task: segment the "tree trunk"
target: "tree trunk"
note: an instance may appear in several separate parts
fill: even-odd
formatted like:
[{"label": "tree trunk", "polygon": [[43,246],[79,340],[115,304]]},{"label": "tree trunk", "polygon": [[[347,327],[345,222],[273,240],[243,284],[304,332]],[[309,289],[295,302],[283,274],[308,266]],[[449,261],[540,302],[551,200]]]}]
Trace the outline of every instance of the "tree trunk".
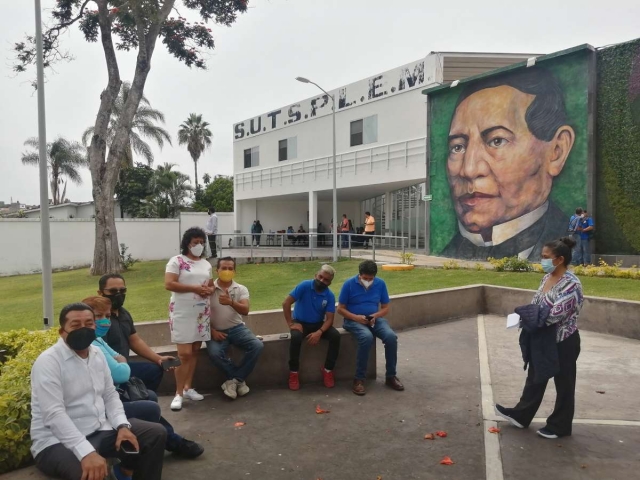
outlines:
[{"label": "tree trunk", "polygon": [[198,190],[198,175],[197,164],[197,160],[194,160],[195,178],[195,186],[197,192]]}]

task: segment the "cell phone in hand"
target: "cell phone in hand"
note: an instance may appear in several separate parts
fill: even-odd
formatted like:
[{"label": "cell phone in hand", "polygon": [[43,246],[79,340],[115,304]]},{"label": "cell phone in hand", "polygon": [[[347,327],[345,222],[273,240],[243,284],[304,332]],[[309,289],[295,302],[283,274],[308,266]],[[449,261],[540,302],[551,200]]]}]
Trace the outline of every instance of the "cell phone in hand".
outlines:
[{"label": "cell phone in hand", "polygon": [[121,450],[126,454],[131,455],[135,455],[139,454],[139,451],[135,449],[134,445],[130,442],[125,440],[126,441],[121,442],[120,447]]},{"label": "cell phone in hand", "polygon": [[181,366],[181,361],[177,358],[175,358],[171,360],[165,360],[161,362],[162,367],[165,371],[171,368]]}]

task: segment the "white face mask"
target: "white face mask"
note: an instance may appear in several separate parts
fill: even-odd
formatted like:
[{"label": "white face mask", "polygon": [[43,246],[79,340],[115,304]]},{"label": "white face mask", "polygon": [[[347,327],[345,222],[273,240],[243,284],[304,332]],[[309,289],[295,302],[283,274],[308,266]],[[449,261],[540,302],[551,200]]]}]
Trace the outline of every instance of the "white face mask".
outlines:
[{"label": "white face mask", "polygon": [[200,257],[202,254],[204,250],[204,245],[202,244],[197,244],[197,245],[190,247],[190,250],[193,255],[197,257]]},{"label": "white face mask", "polygon": [[363,286],[367,289],[373,284],[373,280],[369,281],[362,279],[360,279],[361,282]]}]

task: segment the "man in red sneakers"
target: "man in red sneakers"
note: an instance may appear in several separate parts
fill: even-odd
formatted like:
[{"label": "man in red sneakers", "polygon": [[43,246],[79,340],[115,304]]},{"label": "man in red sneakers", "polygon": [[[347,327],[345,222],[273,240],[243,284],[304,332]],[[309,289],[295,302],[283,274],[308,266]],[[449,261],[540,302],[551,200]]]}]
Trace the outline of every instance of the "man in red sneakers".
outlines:
[{"label": "man in red sneakers", "polygon": [[[283,303],[283,313],[291,334],[289,368],[290,366],[289,385],[290,390],[298,390],[300,386],[298,373],[300,352],[303,338],[307,338],[307,344],[311,346],[317,345],[321,338],[328,340],[329,344],[325,365],[322,369],[324,384],[327,388],[333,388],[335,384],[333,371],[339,351],[341,335],[333,326],[335,311],[335,297],[329,288],[336,271],[330,265],[323,265],[312,280],[303,281],[289,294]],[[292,317],[291,307],[295,302],[295,306]]]}]

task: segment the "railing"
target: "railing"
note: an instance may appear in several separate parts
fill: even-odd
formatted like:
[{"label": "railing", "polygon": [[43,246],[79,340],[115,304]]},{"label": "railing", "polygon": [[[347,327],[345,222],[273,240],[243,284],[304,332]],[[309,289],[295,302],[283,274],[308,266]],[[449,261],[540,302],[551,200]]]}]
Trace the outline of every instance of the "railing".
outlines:
[{"label": "railing", "polygon": [[[322,251],[327,252],[322,258],[332,257],[333,233],[299,233],[265,232],[261,234],[247,233],[218,233],[216,238],[231,237],[230,242],[225,248],[220,241],[216,242],[217,252],[220,257],[229,255],[223,250],[249,250],[249,256],[252,260],[256,257],[279,257],[282,262],[288,257],[286,250],[298,247],[309,249],[310,259],[319,258]],[[372,253],[372,259],[376,261],[376,249],[391,249],[400,251],[404,254],[409,237],[399,236],[377,235],[369,235],[353,233],[338,233],[338,258],[348,255],[349,260],[353,255],[353,250],[359,247],[367,250],[371,247]],[[276,249],[280,250],[277,255],[273,254]],[[263,238],[267,243],[261,245]],[[247,246],[247,236],[250,239]]]},{"label": "railing", "polygon": [[[425,163],[426,143],[425,137],[417,139],[373,147],[336,155],[337,177],[352,176],[364,173],[377,173],[386,171],[396,168],[405,168],[410,164]],[[329,180],[332,176],[333,170],[332,161],[332,155],[294,162],[282,162],[278,165],[270,167],[251,169],[234,173],[235,190],[249,190],[274,187],[290,184],[308,183]]]}]

